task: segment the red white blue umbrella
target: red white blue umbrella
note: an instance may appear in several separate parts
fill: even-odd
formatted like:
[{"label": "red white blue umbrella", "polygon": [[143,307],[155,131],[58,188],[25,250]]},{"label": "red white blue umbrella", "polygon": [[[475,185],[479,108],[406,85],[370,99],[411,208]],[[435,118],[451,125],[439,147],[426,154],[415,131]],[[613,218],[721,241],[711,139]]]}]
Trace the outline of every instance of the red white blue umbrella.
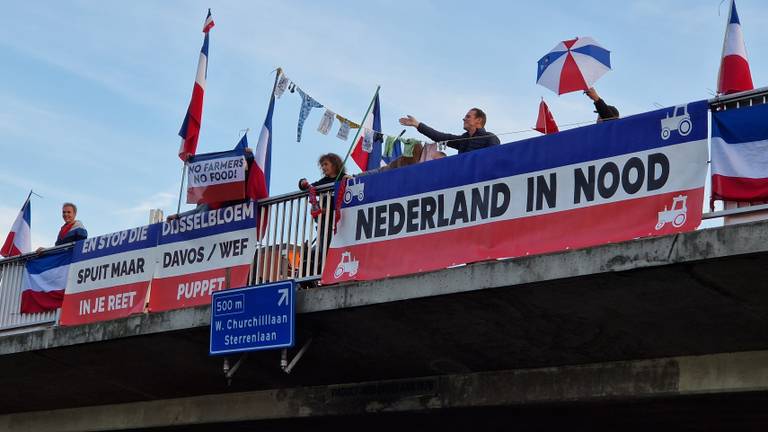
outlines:
[{"label": "red white blue umbrella", "polygon": [[590,37],[578,37],[572,40],[562,41],[547,54],[538,61],[537,84],[544,86],[559,94],[589,89],[603,75],[610,69],[610,51],[606,50]]}]

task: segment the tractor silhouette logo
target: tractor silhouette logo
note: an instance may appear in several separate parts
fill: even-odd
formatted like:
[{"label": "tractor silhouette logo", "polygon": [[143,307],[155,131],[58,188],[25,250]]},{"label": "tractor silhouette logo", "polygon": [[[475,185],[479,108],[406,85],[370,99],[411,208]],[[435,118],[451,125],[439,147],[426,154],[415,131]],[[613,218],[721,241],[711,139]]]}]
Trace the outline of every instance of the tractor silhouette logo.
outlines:
[{"label": "tractor silhouette logo", "polygon": [[661,138],[665,140],[669,139],[672,131],[677,131],[682,136],[686,136],[692,131],[692,123],[690,115],[687,110],[687,105],[680,105],[673,108],[671,117],[669,112],[667,113],[665,118],[661,119]]},{"label": "tractor silhouette logo", "polygon": [[687,204],[686,206],[687,196],[679,195],[673,198],[672,205],[670,209],[665,206],[663,211],[658,211],[658,221],[655,227],[656,231],[662,229],[667,223],[671,223],[676,228],[680,227],[687,221]]},{"label": "tractor silhouette logo", "polygon": [[345,204],[349,204],[352,200],[355,195],[357,197],[358,201],[362,201],[364,198],[364,184],[355,178],[351,178],[353,179],[348,179],[343,199]]},{"label": "tractor silhouette logo", "polygon": [[350,252],[343,252],[340,261],[336,267],[334,274],[334,278],[338,279],[345,273],[349,273],[349,276],[352,277],[356,275],[359,267],[359,261],[353,258]]}]

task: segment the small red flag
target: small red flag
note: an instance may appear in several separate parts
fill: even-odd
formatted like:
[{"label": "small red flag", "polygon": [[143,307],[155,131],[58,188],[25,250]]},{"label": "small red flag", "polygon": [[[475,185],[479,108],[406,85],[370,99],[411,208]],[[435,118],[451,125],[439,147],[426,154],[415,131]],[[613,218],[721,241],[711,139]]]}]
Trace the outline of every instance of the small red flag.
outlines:
[{"label": "small red flag", "polygon": [[544,100],[540,101],[538,116],[534,130],[538,131],[544,134],[549,134],[559,132],[559,130],[552,114]]}]

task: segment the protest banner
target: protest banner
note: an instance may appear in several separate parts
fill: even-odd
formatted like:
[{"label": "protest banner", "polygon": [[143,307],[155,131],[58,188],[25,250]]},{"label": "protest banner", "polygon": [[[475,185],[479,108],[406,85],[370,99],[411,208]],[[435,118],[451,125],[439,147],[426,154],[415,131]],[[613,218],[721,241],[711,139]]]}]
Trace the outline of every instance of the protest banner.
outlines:
[{"label": "protest banner", "polygon": [[187,171],[188,177],[187,203],[203,203],[220,202],[245,199],[245,192],[246,163],[242,149],[236,148],[235,150],[196,155],[189,158]]},{"label": "protest banner", "polygon": [[153,280],[149,303],[151,311],[160,311],[209,304],[211,293],[218,290],[246,286],[249,272],[256,248],[257,204],[252,201],[213,210],[197,212],[163,223],[158,246],[158,255],[159,263],[156,276]]},{"label": "protest banner", "polygon": [[323,284],[352,280],[367,280],[439,269],[465,263],[580,248],[641,237],[693,230],[700,224],[707,167],[707,103],[701,101],[521,141],[346,181],[337,232],[330,246],[322,278]]},{"label": "protest banner", "polygon": [[75,245],[62,306],[61,325],[73,325],[124,317],[144,310],[148,286],[154,272],[156,263],[156,247],[160,225],[154,224],[78,241]]}]

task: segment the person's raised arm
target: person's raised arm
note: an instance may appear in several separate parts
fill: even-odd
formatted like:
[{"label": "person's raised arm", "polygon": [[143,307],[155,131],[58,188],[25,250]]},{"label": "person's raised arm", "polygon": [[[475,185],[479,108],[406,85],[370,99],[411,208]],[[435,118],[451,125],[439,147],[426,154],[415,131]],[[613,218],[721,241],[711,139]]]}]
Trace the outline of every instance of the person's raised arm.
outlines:
[{"label": "person's raised arm", "polygon": [[400,124],[404,126],[409,126],[416,127],[420,133],[435,141],[446,141],[460,139],[461,136],[440,132],[433,129],[425,124],[420,122],[414,117],[408,114],[407,116],[399,119]]},{"label": "person's raised arm", "polygon": [[410,126],[418,128],[420,124],[420,122],[414,117],[410,115],[406,115],[406,117],[403,117],[399,119],[399,123],[404,126]]}]

